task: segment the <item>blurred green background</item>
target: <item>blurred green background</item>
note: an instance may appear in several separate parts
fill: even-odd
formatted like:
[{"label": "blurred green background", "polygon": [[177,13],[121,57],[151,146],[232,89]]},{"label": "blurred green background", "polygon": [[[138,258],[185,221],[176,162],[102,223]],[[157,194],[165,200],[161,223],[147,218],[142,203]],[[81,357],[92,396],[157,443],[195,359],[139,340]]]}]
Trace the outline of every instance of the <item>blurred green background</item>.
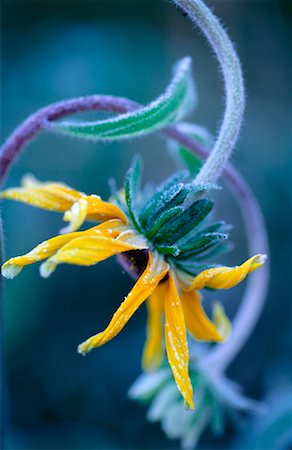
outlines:
[{"label": "blurred green background", "polygon": [[[84,358],[77,354],[76,347],[85,338],[104,328],[112,314],[131,287],[132,281],[112,259],[92,268],[61,266],[49,280],[40,279],[37,266],[28,267],[13,281],[5,282],[4,315],[5,370],[2,382],[6,414],[1,417],[6,449],[147,449],[178,448],[178,441],[168,441],[157,424],[148,424],[144,408],[127,399],[127,389],[140,373],[140,358],[145,335],[146,308],[141,308],[118,338]],[[171,3],[160,0],[36,0],[2,1],[2,141],[31,113],[48,103],[72,97],[98,93],[124,96],[143,103],[149,102],[163,91],[171,76],[171,69],[176,60],[186,55],[191,55],[200,103],[190,119],[216,133],[223,113],[223,85],[213,56],[203,38]],[[244,124],[233,162],[251,185],[263,209],[270,239],[271,282],[266,307],[254,333],[229,370],[230,377],[242,384],[246,393],[257,399],[266,399],[273,413],[270,447],[253,443],[262,429],[270,429],[267,418],[260,427],[256,419],[247,419],[248,426],[237,431],[229,424],[225,436],[216,441],[208,431],[200,441],[200,448],[274,448],[283,433],[281,419],[291,406],[291,331],[291,307],[288,302],[291,297],[291,136],[289,132],[291,103],[291,3],[287,0],[207,0],[209,4],[223,21],[236,46],[243,65],[247,91],[247,106]],[[133,155],[139,152],[144,158],[145,180],[161,181],[175,169],[162,140],[155,136],[120,143],[106,144],[89,143],[62,136],[43,134],[31,143],[16,162],[7,179],[7,186],[18,185],[22,176],[29,171],[42,180],[59,180],[88,193],[97,193],[106,199],[109,194],[107,178],[114,177],[120,186]],[[26,252],[41,241],[56,234],[62,225],[61,216],[14,203],[4,202],[2,206],[4,225],[6,258]],[[247,257],[243,227],[236,204],[225,188],[219,195],[216,216],[235,224],[231,237],[237,248],[228,257],[228,263],[235,263]],[[220,295],[230,316],[235,313],[244,285]],[[292,440],[282,438],[281,448],[291,448]],[[97,118],[102,116],[94,112],[83,117]]]}]

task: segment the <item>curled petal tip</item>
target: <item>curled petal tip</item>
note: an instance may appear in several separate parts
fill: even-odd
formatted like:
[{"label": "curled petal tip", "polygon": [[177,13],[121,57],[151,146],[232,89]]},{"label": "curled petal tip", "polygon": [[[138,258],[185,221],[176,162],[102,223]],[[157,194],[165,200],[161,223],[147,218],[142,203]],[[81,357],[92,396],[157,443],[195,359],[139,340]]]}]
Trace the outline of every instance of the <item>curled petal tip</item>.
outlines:
[{"label": "curled petal tip", "polygon": [[78,345],[77,350],[77,352],[83,356],[85,356],[91,349],[88,344],[87,341],[84,342]]},{"label": "curled petal tip", "polygon": [[256,256],[258,257],[257,258],[254,262],[254,263],[262,265],[265,263],[268,257],[267,254],[260,254]]},{"label": "curled petal tip", "polygon": [[7,262],[2,266],[1,271],[2,276],[8,279],[12,279],[19,274],[22,269],[22,266],[15,264]]}]

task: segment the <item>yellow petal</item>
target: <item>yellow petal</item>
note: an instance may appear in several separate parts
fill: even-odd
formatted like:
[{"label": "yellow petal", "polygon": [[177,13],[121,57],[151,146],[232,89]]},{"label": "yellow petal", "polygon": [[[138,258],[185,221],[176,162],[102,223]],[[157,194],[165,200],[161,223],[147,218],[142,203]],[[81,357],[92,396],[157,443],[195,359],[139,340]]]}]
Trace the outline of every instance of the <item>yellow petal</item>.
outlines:
[{"label": "yellow petal", "polygon": [[64,216],[65,221],[69,221],[70,225],[62,232],[74,231],[81,226],[85,219],[97,221],[104,221],[117,218],[127,224],[127,218],[121,209],[110,203],[102,201],[100,197],[96,195],[91,195],[87,196],[83,193],[75,190],[62,183],[48,182],[40,182],[30,176],[25,178],[23,182],[23,187],[17,188],[11,188],[0,193],[0,197],[20,201],[33,206],[53,211],[66,212]]},{"label": "yellow petal", "polygon": [[65,211],[71,208],[72,204],[80,199],[84,194],[81,193],[69,187],[62,183],[44,182],[38,182],[40,181],[25,178],[23,187],[7,189],[0,194],[1,198],[16,200],[39,208],[57,211]]},{"label": "yellow petal", "polygon": [[58,264],[63,263],[86,266],[91,266],[108,258],[119,253],[147,248],[147,246],[143,246],[143,247],[131,244],[109,237],[95,234],[97,235],[85,235],[72,240],[63,246],[41,266],[41,275],[44,277],[48,277],[55,269]]},{"label": "yellow petal", "polygon": [[221,342],[223,339],[221,335],[218,331],[216,327],[208,317],[204,311],[201,302],[201,295],[196,291],[191,292],[182,292],[181,297],[182,306],[183,306],[185,320],[188,330],[192,335],[195,339],[203,341]]},{"label": "yellow petal", "polygon": [[123,231],[125,227],[120,220],[112,220],[91,228],[85,231],[81,232],[70,233],[54,237],[48,240],[43,242],[26,254],[24,255],[12,258],[3,264],[2,269],[2,275],[7,278],[13,278],[21,271],[24,266],[49,258],[53,255],[63,246],[74,239],[79,237],[91,235],[100,235],[113,238],[118,236]]},{"label": "yellow petal", "polygon": [[90,195],[86,197],[88,204],[88,213],[87,218],[90,220],[99,221],[103,221],[116,218],[121,220],[125,223],[129,222],[128,221],[126,216],[121,209],[117,206],[108,202],[104,202],[98,196],[94,195]]},{"label": "yellow petal", "polygon": [[189,354],[187,340],[186,328],[183,310],[176,286],[171,272],[169,272],[169,277],[167,281],[167,286],[165,298],[165,339],[167,356],[176,384],[184,399],[187,407],[194,409],[193,392],[188,370],[189,360]]},{"label": "yellow petal", "polygon": [[208,269],[203,271],[196,276],[192,282],[191,286],[188,289],[188,291],[193,290],[200,290],[206,287],[220,289],[228,289],[233,287],[245,279],[248,274],[254,270],[260,267],[264,263],[266,259],[266,255],[259,254],[252,257],[239,266],[231,267],[220,267]]},{"label": "yellow petal", "polygon": [[88,203],[86,197],[81,197],[77,202],[73,203],[73,204],[70,210],[66,211],[64,215],[63,220],[69,222],[68,226],[61,229],[59,233],[66,233],[75,231],[81,227],[81,226],[84,222],[86,218],[88,209]]},{"label": "yellow petal", "polygon": [[102,332],[91,337],[78,346],[78,352],[84,355],[91,350],[104,344],[116,336],[121,331],[128,321],[139,307],[153,292],[157,287],[160,281],[165,275],[169,269],[169,267],[158,254],[149,253],[149,257],[146,269],[136,283],[131,291],[115,313],[112,318],[107,328]]},{"label": "yellow petal", "polygon": [[225,341],[227,339],[230,333],[231,329],[231,324],[228,318],[225,313],[224,308],[222,304],[218,302],[215,302],[213,309],[213,321],[219,333]]},{"label": "yellow petal", "polygon": [[162,363],[164,354],[163,341],[163,322],[162,324],[163,316],[165,292],[168,284],[165,282],[159,284],[153,293],[146,302],[148,312],[147,327],[147,339],[144,347],[142,363],[144,370],[149,371],[157,369]]}]

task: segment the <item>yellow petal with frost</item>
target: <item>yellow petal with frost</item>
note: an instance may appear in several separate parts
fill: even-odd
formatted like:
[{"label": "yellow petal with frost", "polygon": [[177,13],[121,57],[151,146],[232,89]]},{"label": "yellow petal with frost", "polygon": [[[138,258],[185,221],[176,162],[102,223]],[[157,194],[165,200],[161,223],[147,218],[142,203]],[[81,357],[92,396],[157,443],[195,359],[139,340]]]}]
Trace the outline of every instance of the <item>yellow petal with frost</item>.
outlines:
[{"label": "yellow petal with frost", "polygon": [[121,209],[117,206],[111,203],[102,201],[98,196],[94,195],[90,195],[86,197],[88,204],[88,209],[87,218],[90,220],[103,221],[116,218],[121,220],[125,223],[129,222],[128,221],[126,216]]},{"label": "yellow petal with frost", "polygon": [[149,253],[147,267],[136,283],[133,288],[113,316],[107,328],[102,332],[91,337],[78,346],[78,352],[84,355],[93,349],[98,347],[104,344],[116,336],[124,327],[135,312],[140,306],[154,291],[169,269],[169,265],[164,262],[162,257],[157,254]]},{"label": "yellow petal with frost", "polygon": [[218,267],[205,270],[198,274],[193,280],[191,285],[188,289],[188,291],[195,290],[200,290],[206,287],[218,289],[227,289],[231,288],[235,286],[245,279],[248,274],[263,265],[266,259],[266,255],[259,254],[250,258],[241,265],[233,267]]},{"label": "yellow petal with frost", "polygon": [[102,261],[114,255],[132,250],[144,249],[148,246],[140,246],[127,243],[110,237],[99,235],[85,235],[72,240],[63,246],[41,266],[41,275],[44,277],[48,277],[55,269],[57,265],[63,263],[86,266],[90,266]]},{"label": "yellow petal with frost", "polygon": [[87,198],[83,197],[73,204],[70,210],[66,211],[63,217],[63,221],[69,222],[68,226],[65,227],[60,230],[60,233],[66,233],[75,231],[80,228],[86,219],[88,209],[88,205]]},{"label": "yellow petal with frost", "polygon": [[144,370],[149,371],[156,370],[162,363],[164,354],[163,339],[163,322],[164,304],[165,292],[168,284],[164,282],[159,284],[153,293],[146,302],[148,314],[147,323],[147,336],[143,354],[142,363]]},{"label": "yellow petal with frost", "polygon": [[192,385],[190,380],[188,368],[189,362],[189,354],[187,340],[186,328],[183,310],[174,280],[170,271],[169,273],[169,277],[166,282],[167,284],[164,307],[165,309],[165,339],[167,356],[176,384],[184,399],[186,407],[194,409],[193,394]]},{"label": "yellow petal with frost", "polygon": [[12,258],[3,264],[2,269],[2,275],[7,278],[14,278],[22,269],[25,266],[48,258],[55,254],[61,247],[76,238],[89,235],[99,235],[115,238],[126,228],[120,220],[112,220],[91,228],[85,231],[66,234],[54,237],[48,240],[43,242],[26,254],[24,255]]},{"label": "yellow petal with frost", "polygon": [[203,309],[202,304],[201,295],[196,291],[190,292],[182,292],[181,296],[181,300],[184,312],[185,320],[188,330],[196,340],[204,341],[221,342],[223,339],[222,335],[219,333],[215,325],[208,317]]},{"label": "yellow petal with frost", "polygon": [[63,183],[45,182],[41,182],[29,176],[24,179],[23,183],[23,187],[7,189],[0,194],[1,198],[9,199],[18,201],[43,209],[61,212],[65,212],[64,217],[65,221],[70,222],[69,226],[63,229],[62,232],[72,232],[79,228],[86,219],[97,221],[104,221],[117,218],[127,224],[127,219],[122,210],[115,205],[103,201],[98,195],[90,195],[88,196],[83,193],[73,189]]},{"label": "yellow petal with frost", "polygon": [[1,198],[9,199],[19,201],[39,208],[62,212],[70,209],[73,204],[81,198],[84,194],[73,189],[62,183],[46,182],[40,182],[35,179],[26,177],[23,182],[23,187],[15,188],[10,188],[0,193]]}]

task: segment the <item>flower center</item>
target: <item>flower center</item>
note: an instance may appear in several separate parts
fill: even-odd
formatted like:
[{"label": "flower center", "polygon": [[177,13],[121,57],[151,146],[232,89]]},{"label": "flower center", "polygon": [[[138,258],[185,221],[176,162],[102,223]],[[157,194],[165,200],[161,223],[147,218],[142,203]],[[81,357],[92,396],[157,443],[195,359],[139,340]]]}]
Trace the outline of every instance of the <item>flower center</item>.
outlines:
[{"label": "flower center", "polygon": [[135,279],[139,278],[146,268],[148,261],[148,250],[131,250],[117,255],[117,259],[120,264],[126,271],[128,273]]}]

